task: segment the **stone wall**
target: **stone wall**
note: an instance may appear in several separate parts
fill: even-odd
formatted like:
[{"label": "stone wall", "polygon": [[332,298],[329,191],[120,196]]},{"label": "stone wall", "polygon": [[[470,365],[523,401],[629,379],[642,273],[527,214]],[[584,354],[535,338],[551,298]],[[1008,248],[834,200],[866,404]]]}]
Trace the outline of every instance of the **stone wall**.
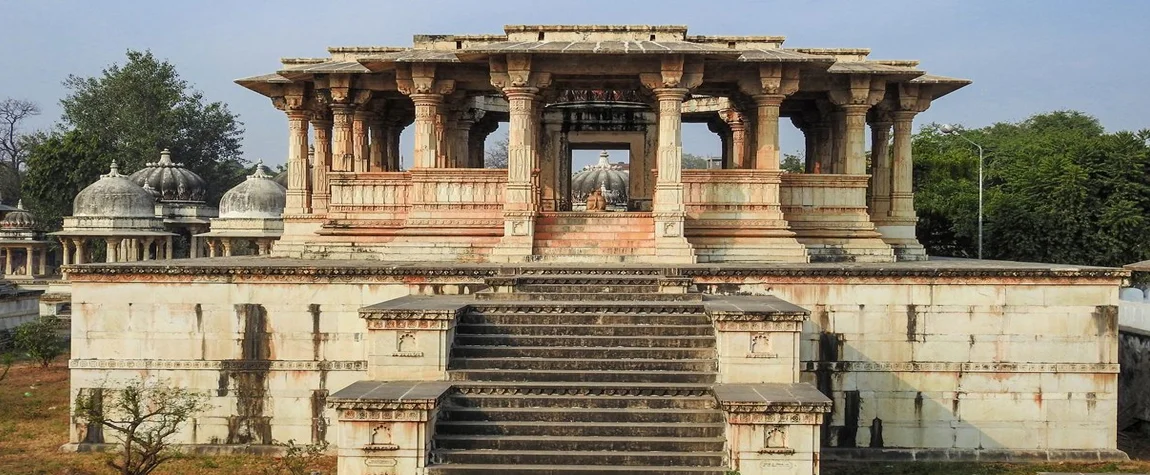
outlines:
[{"label": "stone wall", "polygon": [[[687,266],[675,271],[694,278],[707,293],[773,295],[810,310],[811,318],[803,326],[800,350],[802,376],[834,399],[834,409],[821,430],[823,445],[849,457],[855,448],[884,448],[869,454],[924,453],[959,458],[999,451],[1040,458],[1115,458],[1118,369],[1117,306],[1121,271],[1060,271],[1047,268],[981,269],[960,264],[906,264],[801,265],[769,267]],[[154,375],[212,393],[216,410],[199,418],[183,438],[190,443],[260,443],[275,440],[339,440],[328,428],[335,415],[324,409],[324,396],[368,376],[366,330],[359,308],[411,293],[460,293],[477,289],[483,277],[498,272],[495,267],[411,268],[360,263],[326,263],[321,267],[310,265],[236,268],[112,271],[73,272],[73,392],[105,380]],[[733,333],[719,338],[751,342],[754,335]],[[76,427],[71,440],[83,440],[82,427]]]},{"label": "stone wall", "polygon": [[1139,431],[1145,433],[1150,433],[1150,332],[1122,326],[1119,336],[1119,359],[1122,369],[1119,376],[1118,399],[1118,429]]}]

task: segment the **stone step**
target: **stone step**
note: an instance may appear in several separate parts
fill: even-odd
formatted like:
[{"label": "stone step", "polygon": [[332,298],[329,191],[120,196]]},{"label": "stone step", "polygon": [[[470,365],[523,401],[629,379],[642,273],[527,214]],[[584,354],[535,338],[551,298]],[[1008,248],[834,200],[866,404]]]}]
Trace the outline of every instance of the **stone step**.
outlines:
[{"label": "stone step", "polygon": [[666,278],[656,274],[648,274],[638,270],[631,273],[626,273],[621,270],[617,272],[608,269],[600,274],[586,274],[582,273],[568,274],[536,274],[515,276],[519,285],[532,284],[562,284],[575,285],[588,284],[608,284],[657,285]]},{"label": "stone step", "polygon": [[582,293],[574,292],[580,289],[572,289],[572,292],[515,292],[509,293],[479,292],[474,295],[478,301],[547,301],[554,302],[573,301],[582,303],[598,301],[647,301],[702,302],[703,296],[699,293],[639,293],[605,292]]},{"label": "stone step", "polygon": [[711,325],[710,320],[704,313],[679,313],[649,314],[602,312],[589,313],[583,312],[559,313],[536,313],[526,312],[522,313],[492,312],[475,311],[459,316],[458,323],[464,324],[522,325],[526,324],[587,326],[598,325],[628,325],[647,326],[670,325]]},{"label": "stone step", "polygon": [[670,410],[666,409],[602,408],[466,408],[454,407],[440,413],[441,420],[452,421],[522,422],[587,423],[722,423],[725,419],[724,414],[721,410],[689,409]]},{"label": "stone step", "polygon": [[546,395],[591,396],[698,397],[713,397],[712,383],[654,383],[636,382],[623,384],[606,382],[587,382],[575,385],[565,382],[532,381],[524,382],[473,381],[460,381],[452,385],[454,393],[464,395]]},{"label": "stone step", "polygon": [[538,314],[555,313],[567,314],[580,313],[603,313],[626,314],[654,315],[661,314],[682,314],[687,313],[706,314],[702,304],[695,302],[638,301],[621,302],[617,301],[604,301],[582,302],[560,301],[553,302],[539,301],[481,301],[471,304],[469,313],[534,313]]},{"label": "stone step", "polygon": [[494,394],[456,394],[447,397],[453,407],[486,407],[555,408],[612,408],[665,409],[714,409],[717,403],[715,398],[710,396],[680,396],[676,397],[656,396],[587,395],[565,395],[561,394],[551,395],[525,394],[514,395]]},{"label": "stone step", "polygon": [[528,335],[488,334],[456,334],[454,344],[469,346],[539,346],[605,348],[632,347],[710,348],[714,347],[715,341],[714,336],[614,336]]},{"label": "stone step", "polygon": [[550,227],[537,227],[534,234],[535,240],[583,240],[591,238],[611,238],[623,240],[653,241],[653,228],[648,228],[624,226],[606,226],[602,229],[598,228],[591,229],[563,226],[552,226]]},{"label": "stone step", "polygon": [[653,423],[569,422],[510,421],[439,421],[436,426],[436,434],[487,435],[531,436],[616,436],[624,434],[635,437],[722,437],[726,426],[722,423],[693,423],[689,422]]},{"label": "stone step", "polygon": [[582,359],[562,358],[521,358],[459,358],[451,361],[449,368],[459,370],[502,370],[543,372],[562,371],[612,372],[616,371],[669,372],[717,372],[717,362],[712,359],[608,359],[586,358]]},{"label": "stone step", "polygon": [[661,383],[715,383],[716,375],[712,372],[688,371],[648,371],[628,370],[606,371],[568,370],[517,370],[495,369],[469,369],[465,370],[449,370],[448,374],[451,381],[517,381],[584,382],[605,382],[625,383],[638,382]]},{"label": "stone step", "polygon": [[625,293],[657,293],[661,290],[659,284],[632,284],[624,280],[608,281],[594,283],[562,284],[538,283],[520,284],[515,287],[516,292],[560,292],[571,291],[577,293],[612,293],[616,292]]},{"label": "stone step", "polygon": [[451,354],[453,358],[490,357],[527,357],[578,358],[591,354],[599,358],[636,359],[640,358],[657,359],[700,358],[715,358],[716,350],[712,347],[690,347],[686,348],[668,347],[608,347],[591,348],[580,346],[517,346],[495,345],[466,345],[462,346],[453,346]]},{"label": "stone step", "polygon": [[725,438],[721,437],[647,437],[625,436],[531,436],[477,435],[436,435],[435,440],[436,449],[455,450],[552,451],[600,451],[623,452],[717,452],[723,450]]},{"label": "stone step", "polygon": [[438,450],[431,451],[431,462],[437,464],[505,464],[558,465],[665,466],[722,467],[724,457],[722,452],[626,452],[598,451],[496,450],[471,451],[467,450]]},{"label": "stone step", "polygon": [[714,335],[713,325],[707,324],[699,324],[681,325],[677,324],[657,325],[623,325],[615,324],[593,325],[549,324],[521,324],[517,325],[484,323],[476,324],[468,323],[456,324],[455,330],[456,334],[497,334],[520,335],[555,335],[578,336],[703,336]]},{"label": "stone step", "polygon": [[536,261],[542,263],[571,265],[576,264],[585,264],[589,263],[606,264],[624,263],[637,265],[656,264],[664,263],[665,258],[659,257],[653,252],[614,254],[550,254],[544,253],[536,255]]},{"label": "stone step", "polygon": [[654,246],[654,239],[649,236],[644,239],[635,239],[612,233],[604,233],[596,235],[581,235],[577,237],[543,237],[535,236],[534,247],[539,248],[589,247],[643,248]]},{"label": "stone step", "polygon": [[587,245],[572,245],[574,246],[556,247],[535,247],[536,254],[543,256],[553,255],[562,256],[577,256],[584,255],[588,256],[601,255],[633,256],[654,255],[655,251],[654,246],[646,247],[637,246],[633,247],[602,247]]},{"label": "stone step", "polygon": [[591,465],[539,465],[519,464],[515,465],[499,464],[449,464],[428,466],[428,475],[489,475],[493,474],[508,475],[592,475],[604,473],[613,474],[658,475],[725,475],[730,472],[724,467],[677,467],[655,466],[627,466],[615,467]]}]

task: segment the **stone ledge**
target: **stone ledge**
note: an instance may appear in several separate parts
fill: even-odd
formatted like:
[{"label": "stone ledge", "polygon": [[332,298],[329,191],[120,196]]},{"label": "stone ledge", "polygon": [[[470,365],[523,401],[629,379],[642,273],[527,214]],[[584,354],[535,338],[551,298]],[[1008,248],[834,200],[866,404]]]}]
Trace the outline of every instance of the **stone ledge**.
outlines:
[{"label": "stone ledge", "polygon": [[419,410],[426,411],[436,409],[453,384],[451,382],[395,381],[359,381],[329,396],[327,400],[328,406],[338,410],[369,410],[373,411],[388,410]]},{"label": "stone ledge", "polygon": [[470,302],[474,300],[472,296],[454,295],[450,296],[405,296],[365,307],[359,309],[360,317],[369,320],[444,320],[453,321],[467,309]]},{"label": "stone ledge", "polygon": [[716,384],[713,389],[715,395],[724,411],[731,413],[826,413],[832,410],[832,401],[813,386],[807,383],[761,383],[759,384]]},{"label": "stone ledge", "polygon": [[966,449],[922,449],[900,448],[836,448],[824,447],[822,451],[822,460],[827,461],[907,462],[944,462],[948,461],[961,462],[1017,462],[1021,463],[1038,462],[1122,462],[1129,461],[1129,457],[1123,452],[1118,450],[992,450]]},{"label": "stone ledge", "polygon": [[714,322],[735,321],[752,321],[756,322],[767,321],[783,321],[802,322],[808,318],[809,311],[773,296],[705,296],[704,301],[704,307]]}]

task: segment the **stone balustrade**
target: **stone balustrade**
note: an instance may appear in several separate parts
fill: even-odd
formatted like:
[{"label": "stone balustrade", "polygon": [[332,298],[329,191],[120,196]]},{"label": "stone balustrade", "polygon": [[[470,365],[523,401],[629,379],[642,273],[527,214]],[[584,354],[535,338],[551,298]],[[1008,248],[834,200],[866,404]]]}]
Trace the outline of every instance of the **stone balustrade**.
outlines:
[{"label": "stone balustrade", "polygon": [[331,189],[331,200],[328,213],[332,217],[365,217],[402,219],[406,213],[410,203],[410,190],[412,182],[411,172],[367,172],[363,173],[343,172],[328,173]]},{"label": "stone balustrade", "polygon": [[891,262],[895,259],[891,247],[882,241],[867,212],[866,193],[869,175],[811,174],[782,174],[779,196],[782,212],[799,242],[806,245],[812,260],[847,260],[871,262]]}]

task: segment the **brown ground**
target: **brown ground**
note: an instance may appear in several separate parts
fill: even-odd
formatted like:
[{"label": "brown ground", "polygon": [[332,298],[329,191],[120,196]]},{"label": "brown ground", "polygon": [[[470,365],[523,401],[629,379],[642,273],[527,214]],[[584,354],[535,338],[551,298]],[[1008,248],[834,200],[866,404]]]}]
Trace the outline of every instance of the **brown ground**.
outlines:
[{"label": "brown ground", "polygon": [[[0,384],[0,475],[54,475],[111,474],[115,472],[104,465],[106,454],[78,453],[61,453],[58,448],[67,442],[69,413],[68,400],[68,370],[59,362],[47,370],[25,364],[18,364]],[[250,456],[190,456],[164,465],[152,473],[159,475],[263,475],[273,460],[269,458]],[[327,458],[323,467],[316,467],[328,474],[335,474],[335,458]]]},{"label": "brown ground", "polygon": [[[62,475],[109,474],[114,472],[104,465],[105,454],[60,453],[59,447],[68,441],[68,370],[60,363],[46,370],[24,363],[15,367],[4,381],[0,382],[0,475]],[[1035,465],[992,464],[906,464],[874,463],[824,464],[823,475],[1032,475],[1038,472],[1150,473],[1150,441],[1123,434],[1119,438],[1121,448],[1129,453],[1137,461],[1120,464],[1057,464]],[[190,456],[162,466],[154,474],[159,475],[263,475],[273,462],[270,458],[251,456]],[[327,458],[321,468],[326,474],[334,474],[335,458]]]}]

